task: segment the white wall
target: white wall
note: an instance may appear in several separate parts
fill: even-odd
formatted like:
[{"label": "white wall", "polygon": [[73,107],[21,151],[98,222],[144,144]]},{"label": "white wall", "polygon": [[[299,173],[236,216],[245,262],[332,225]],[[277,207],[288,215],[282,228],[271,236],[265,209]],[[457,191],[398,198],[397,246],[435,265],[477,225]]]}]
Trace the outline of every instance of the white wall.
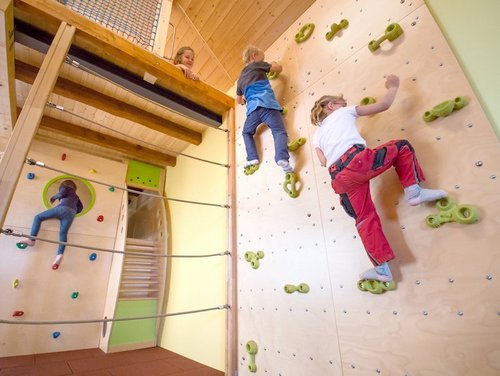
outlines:
[{"label": "white wall", "polygon": [[[248,340],[255,340],[259,347],[256,362],[259,374],[290,376],[339,374],[348,375],[497,375],[500,371],[498,311],[499,266],[498,229],[500,151],[496,137],[471,87],[423,1],[336,1],[318,0],[266,53],[266,60],[282,62],[284,70],[275,86],[280,101],[290,109],[286,121],[290,139],[305,136],[309,142],[293,156],[302,185],[300,196],[293,200],[282,190],[283,174],[273,160],[274,148],[271,134],[264,126],[257,137],[262,161],[260,169],[250,177],[243,174],[245,154],[240,131],[245,118],[243,106],[237,109],[238,194],[239,375],[250,375],[245,345]],[[437,212],[431,203],[414,208],[406,205],[395,172],[389,172],[373,181],[372,194],[387,235],[395,250],[396,258],[391,264],[398,286],[397,290],[380,295],[359,292],[356,286],[358,274],[371,266],[359,239],[352,219],[344,212],[331,188],[327,170],[319,165],[311,143],[315,128],[309,122],[310,107],[321,95],[342,92],[351,104],[357,104],[365,95],[380,98],[385,92],[383,76],[390,73],[400,75],[401,86],[394,105],[388,112],[359,120],[360,130],[371,147],[391,139],[406,138],[412,142],[428,179],[427,186],[446,189],[456,201],[477,206],[481,220],[473,225],[447,224],[438,229],[431,229],[424,224],[425,216]],[[426,124],[421,118],[423,113],[438,103],[458,96],[468,96],[469,106],[445,118]],[[395,42],[383,42],[380,52],[372,53],[367,48],[368,41],[379,37],[390,22],[399,22],[405,33]],[[293,37],[302,25],[310,21],[317,26],[312,39],[297,45]],[[329,42],[324,37],[331,24],[344,18],[349,20],[350,26]],[[258,250],[266,252],[259,269],[252,269],[243,258],[245,252]],[[307,294],[284,294],[283,285],[307,282],[312,290]]]}]

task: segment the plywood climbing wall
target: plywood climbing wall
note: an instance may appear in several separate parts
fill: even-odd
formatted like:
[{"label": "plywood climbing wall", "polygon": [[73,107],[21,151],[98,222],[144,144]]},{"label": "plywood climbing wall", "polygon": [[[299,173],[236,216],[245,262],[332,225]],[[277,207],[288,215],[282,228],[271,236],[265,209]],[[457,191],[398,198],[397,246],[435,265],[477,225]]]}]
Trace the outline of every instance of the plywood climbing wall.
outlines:
[{"label": "plywood climbing wall", "polygon": [[[423,1],[319,0],[266,52],[266,61],[279,61],[284,67],[283,73],[273,82],[279,101],[289,109],[285,119],[290,140],[305,136],[308,142],[291,157],[300,178],[300,196],[293,200],[282,189],[284,174],[274,162],[274,150],[271,132],[262,126],[256,137],[261,158],[261,168],[250,177],[243,174],[245,154],[241,131],[245,116],[242,105],[237,110],[238,207],[239,375],[250,375],[250,358],[245,346],[250,339],[257,343],[256,374],[289,376],[320,375],[498,375],[500,371],[500,298],[499,197],[500,151],[498,142],[469,83]],[[316,128],[309,123],[310,108],[321,95],[342,92],[350,104],[358,104],[363,97],[381,98],[385,92],[385,76],[392,73],[400,76],[401,86],[392,108],[387,112],[359,119],[359,129],[371,148],[391,139],[407,138],[414,146],[427,178],[426,186],[446,189],[455,202],[477,206],[480,219],[474,224],[447,223],[436,229],[425,225],[425,216],[439,212],[431,203],[412,208],[407,205],[395,173],[390,171],[372,181],[372,194],[388,238],[395,250],[396,259],[390,263],[398,285],[396,290],[377,295],[359,291],[356,284],[358,274],[371,266],[360,241],[352,219],[344,212],[331,188],[327,170],[319,165],[311,142]],[[426,123],[421,116],[436,105],[459,96],[467,96],[469,105],[448,116]],[[372,54],[367,43],[380,37],[388,25],[395,22],[400,24],[405,33],[393,42],[386,41]],[[294,40],[295,35],[305,23],[315,23],[315,29],[310,39],[298,45]],[[324,36],[332,23],[339,23],[344,18],[350,25],[328,42]],[[310,293],[285,294],[284,284],[303,283],[310,285]],[[248,251],[264,251],[259,268],[253,269],[243,256]]]},{"label": "plywood climbing wall", "polygon": [[[50,268],[57,252],[57,245],[37,240],[36,246],[22,250],[17,248],[16,243],[20,238],[0,235],[0,248],[2,252],[2,261],[0,265],[0,316],[2,320],[27,321],[66,321],[104,319],[104,309],[112,257],[111,253],[95,251],[91,248],[115,249],[115,239],[117,235],[123,192],[117,189],[112,193],[107,186],[90,182],[95,191],[95,201],[92,207],[86,214],[75,218],[68,235],[68,243],[83,245],[91,249],[85,249],[67,246],[61,266],[56,272]],[[29,233],[34,215],[46,209],[41,198],[45,186],[51,179],[68,173],[120,187],[125,180],[127,164],[104,159],[62,147],[35,141],[27,157],[45,163],[47,168],[24,165],[4,226],[18,232]],[[71,350],[98,347],[103,325],[97,323],[70,325],[65,324],[35,325],[18,325],[1,323],[0,328],[0,357]],[[51,240],[58,240],[59,220],[43,221],[38,237]],[[24,311],[24,316],[10,317],[14,311]],[[29,173],[35,174],[33,179],[27,179]],[[57,338],[52,337],[55,332],[61,333]],[[90,258],[93,252],[97,255],[95,259]],[[15,279],[20,283],[14,288]],[[83,194],[79,187],[76,193]],[[102,215],[102,222],[96,219]],[[79,295],[73,298],[75,291]]]}]

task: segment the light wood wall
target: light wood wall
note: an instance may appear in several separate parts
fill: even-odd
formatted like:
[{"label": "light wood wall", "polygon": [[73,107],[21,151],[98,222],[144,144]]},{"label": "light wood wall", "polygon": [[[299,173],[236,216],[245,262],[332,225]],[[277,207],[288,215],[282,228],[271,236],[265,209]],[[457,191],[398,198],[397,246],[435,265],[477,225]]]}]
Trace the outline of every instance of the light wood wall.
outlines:
[{"label": "light wood wall", "polygon": [[[249,177],[243,174],[245,154],[241,131],[245,116],[243,105],[237,108],[238,213],[239,375],[250,375],[245,343],[255,339],[259,349],[256,355],[257,374],[292,376],[315,375],[497,375],[500,371],[499,287],[500,255],[498,227],[500,151],[497,139],[461,69],[423,1],[335,1],[319,0],[266,51],[266,61],[278,60],[284,65],[284,72],[273,83],[281,103],[290,108],[285,120],[290,138],[307,137],[307,144],[291,156],[301,182],[300,196],[293,200],[282,190],[283,172],[274,162],[274,148],[271,132],[263,126],[257,137],[262,163],[259,170]],[[365,95],[379,98],[385,93],[384,76],[391,73],[401,76],[401,86],[393,107],[387,112],[358,120],[360,130],[371,148],[390,139],[406,138],[413,144],[427,177],[426,186],[445,189],[459,204],[470,204],[479,208],[480,222],[470,225],[449,223],[438,229],[428,228],[424,222],[425,216],[438,212],[431,203],[412,208],[406,204],[396,174],[392,171],[372,181],[372,194],[387,235],[395,250],[396,258],[391,264],[398,289],[379,296],[357,291],[358,274],[371,266],[360,241],[353,220],[343,210],[331,186],[327,170],[319,165],[311,142],[316,129],[309,121],[310,108],[321,95],[342,92],[350,104],[357,104]],[[447,117],[425,124],[421,115],[438,103],[458,96],[468,96],[469,105]],[[394,42],[384,42],[375,54],[367,49],[368,42],[379,37],[391,22],[399,22],[405,33]],[[294,36],[303,24],[313,22],[317,26],[311,39],[301,44],[295,44]],[[346,18],[350,26],[329,42],[324,37],[330,25]],[[252,269],[243,257],[245,251],[265,251],[259,269]],[[309,283],[311,289],[308,294],[287,294],[282,290],[285,284]]]},{"label": "light wood wall", "polygon": [[[0,239],[3,258],[0,268],[0,317],[6,320],[27,321],[57,321],[102,319],[104,311],[112,254],[67,246],[61,266],[56,272],[50,268],[57,252],[57,244],[37,241],[36,246],[21,250],[16,247],[17,237],[2,235]],[[62,351],[98,347],[103,325],[96,323],[72,325],[0,325],[0,357]],[[92,183],[96,193],[95,204],[89,212],[75,219],[68,234],[68,242],[98,248],[113,249],[117,235],[123,191],[117,190],[110,192],[106,186]],[[126,173],[126,164],[107,160],[67,148],[34,141],[27,157],[43,162],[49,167],[117,186],[122,186]],[[3,227],[29,234],[34,215],[46,209],[43,204],[42,193],[47,182],[63,173],[25,164]],[[39,238],[58,240],[59,220],[49,220],[42,223]],[[15,310],[25,311],[23,317],[10,317]],[[98,255],[95,261],[90,261],[89,255],[94,252]],[[51,338],[54,331],[58,331],[62,334],[56,339]],[[28,172],[35,172],[35,179],[27,179]],[[77,299],[71,298],[72,292],[80,292]],[[12,282],[19,279],[19,286],[15,289]],[[102,222],[96,220],[100,214],[105,218]],[[63,153],[67,154],[65,160],[60,159]]]}]

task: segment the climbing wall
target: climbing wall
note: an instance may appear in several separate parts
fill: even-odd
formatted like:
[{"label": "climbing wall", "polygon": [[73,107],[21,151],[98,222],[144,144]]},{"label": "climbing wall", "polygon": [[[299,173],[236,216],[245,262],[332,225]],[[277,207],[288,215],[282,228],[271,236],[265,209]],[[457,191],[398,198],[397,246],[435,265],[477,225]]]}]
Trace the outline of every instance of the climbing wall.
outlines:
[{"label": "climbing wall", "polygon": [[[274,162],[274,150],[271,132],[262,125],[256,136],[261,162],[260,170],[249,176],[243,175],[243,164],[246,158],[241,132],[245,116],[243,105],[237,108],[238,217],[239,375],[252,375],[250,364],[256,364],[256,374],[291,376],[316,375],[498,375],[500,371],[500,272],[499,197],[500,149],[496,137],[459,65],[423,1],[318,0],[266,53],[266,61],[279,61],[284,67],[283,73],[272,82],[279,101],[289,109],[285,117],[290,140],[305,136],[308,142],[291,156],[300,180],[298,198],[290,198],[282,188],[284,174]],[[426,226],[425,217],[439,212],[432,203],[410,208],[406,203],[394,170],[372,180],[371,191],[388,238],[396,252],[396,259],[390,263],[398,288],[379,295],[358,291],[357,275],[371,266],[356,231],[353,220],[344,212],[331,188],[327,170],[319,165],[312,144],[315,127],[309,123],[311,105],[322,95],[342,92],[350,104],[357,104],[365,97],[381,98],[385,92],[385,76],[392,73],[400,76],[401,86],[392,108],[387,112],[358,119],[359,129],[371,148],[391,139],[407,138],[414,146],[427,178],[426,186],[445,189],[456,203],[476,206],[480,221],[467,225],[451,222],[437,229]],[[424,122],[422,115],[442,102],[460,96],[467,97],[468,105],[432,122]],[[374,53],[368,49],[368,42],[380,38],[390,23],[398,23],[405,33],[393,41],[384,41]],[[315,30],[307,41],[297,44],[293,37],[306,23],[315,23]],[[339,23],[346,18],[350,24],[328,41],[325,37],[332,23]],[[285,293],[284,285],[306,283],[311,287],[308,293]],[[250,251],[264,251],[257,268],[253,268],[243,255]],[[257,353],[251,356],[246,352],[250,339],[257,343]]]},{"label": "climbing wall", "polygon": [[[57,252],[57,244],[38,241],[34,247],[19,250],[15,244],[20,238],[0,235],[0,248],[2,252],[2,261],[0,265],[0,318],[18,322],[29,321],[64,321],[102,319],[105,304],[112,254],[93,250],[92,247],[114,250],[123,192],[118,190],[111,192],[106,186],[89,182],[95,191],[95,201],[88,212],[74,220],[68,235],[68,242],[90,247],[86,249],[67,246],[61,266],[56,272],[50,268]],[[29,233],[34,215],[46,209],[42,200],[42,193],[46,184],[52,179],[68,173],[117,186],[122,186],[126,175],[126,165],[62,147],[35,141],[27,157],[44,163],[48,168],[24,165],[4,226],[18,232]],[[98,347],[103,325],[97,323],[70,325],[63,324],[39,325],[24,325],[0,324],[0,357],[6,356],[53,352]],[[59,220],[43,221],[38,237],[58,241]],[[91,200],[77,180],[78,191],[86,207]],[[13,311],[24,311],[22,316],[12,317]],[[18,286],[14,287],[14,280],[18,280]]]}]

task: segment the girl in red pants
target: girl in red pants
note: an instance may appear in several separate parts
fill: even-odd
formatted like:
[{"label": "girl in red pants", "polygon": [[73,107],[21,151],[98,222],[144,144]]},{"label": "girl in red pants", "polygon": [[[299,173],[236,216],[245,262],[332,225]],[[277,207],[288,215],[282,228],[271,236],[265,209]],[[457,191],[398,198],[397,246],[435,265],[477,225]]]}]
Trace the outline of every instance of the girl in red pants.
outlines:
[{"label": "girl in red pants", "polygon": [[360,275],[360,279],[374,279],[386,282],[392,281],[392,275],[387,262],[395,257],[382,229],[381,223],[370,194],[369,180],[394,166],[404,190],[407,202],[411,205],[417,205],[424,202],[436,200],[447,196],[446,191],[421,188],[420,183],[425,180],[422,170],[416,158],[414,149],[407,140],[392,140],[373,149],[367,148],[366,142],[360,135],[356,128],[356,120],[358,116],[366,116],[387,110],[393,104],[399,85],[399,77],[389,74],[385,83],[387,90],[386,94],[379,102],[362,106],[348,106],[342,95],[321,97],[311,110],[311,122],[319,127],[315,134],[314,145],[321,165],[328,168],[332,179],[331,185],[335,192],[340,195],[340,202],[347,213],[355,219],[358,232],[369,257],[374,266]]}]

